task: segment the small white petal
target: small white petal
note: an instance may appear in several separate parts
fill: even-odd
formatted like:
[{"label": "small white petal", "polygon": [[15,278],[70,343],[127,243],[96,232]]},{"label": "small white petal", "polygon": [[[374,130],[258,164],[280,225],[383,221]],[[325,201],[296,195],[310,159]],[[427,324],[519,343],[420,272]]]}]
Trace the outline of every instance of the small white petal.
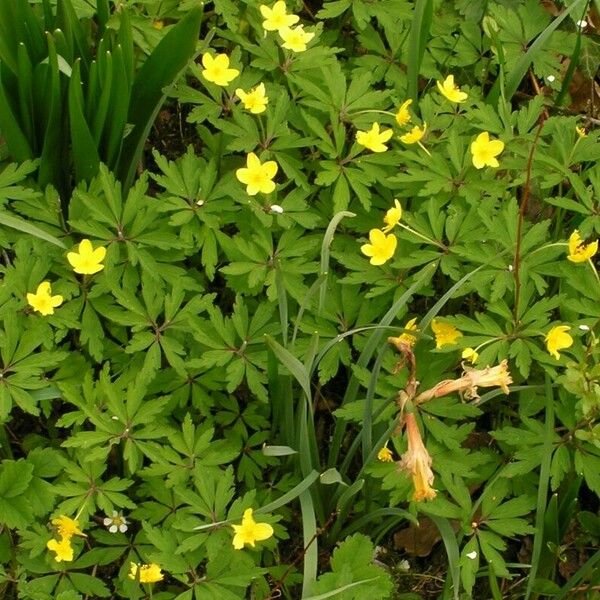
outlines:
[{"label": "small white petal", "polygon": [[590,327],[584,324],[580,325],[579,324],[579,329],[583,331],[589,331],[590,329]]},{"label": "small white petal", "polygon": [[127,525],[123,524],[122,523],[119,527],[119,531],[122,533],[125,533],[128,529]]},{"label": "small white petal", "polygon": [[117,420],[117,421],[119,420],[117,416],[112,416],[112,418],[111,416],[112,420]]},{"label": "small white petal", "polygon": [[109,527],[109,532],[112,533],[116,533],[118,531],[118,527],[114,524]]},{"label": "small white petal", "polygon": [[466,554],[466,555],[469,559],[474,560],[477,556],[477,552],[475,551],[473,551]]},{"label": "small white petal", "polygon": [[198,206],[203,206],[205,202],[203,199],[201,199],[196,202],[197,207]]},{"label": "small white petal", "polygon": [[409,571],[410,569],[410,562],[409,564],[408,560],[401,560],[398,564],[397,566],[399,570],[404,571]]},{"label": "small white petal", "polygon": [[583,28],[587,27],[588,24],[587,21],[583,20],[580,20],[575,23],[579,26],[579,27],[583,29]]},{"label": "small white petal", "polygon": [[284,210],[280,205],[274,204],[276,205],[271,205],[270,210],[271,213],[283,214]]},{"label": "small white petal", "polygon": [[546,77],[546,80],[551,83],[555,81],[555,76],[551,75],[550,75]]},{"label": "small white petal", "polygon": [[104,518],[103,523],[106,527],[110,526],[112,522],[112,519],[107,517],[108,518]]}]

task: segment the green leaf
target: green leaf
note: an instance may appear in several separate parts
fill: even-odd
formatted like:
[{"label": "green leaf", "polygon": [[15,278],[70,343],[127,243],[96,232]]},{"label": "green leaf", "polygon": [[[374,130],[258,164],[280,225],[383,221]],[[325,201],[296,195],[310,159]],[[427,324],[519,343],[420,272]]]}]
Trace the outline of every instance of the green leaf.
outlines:
[{"label": "green leaf", "polygon": [[[581,10],[585,3],[585,0],[573,0],[575,1],[571,4],[546,27],[529,47],[526,53],[521,56],[509,74],[507,75],[504,94],[504,99],[508,101],[512,99],[518,88],[521,82],[526,75],[532,63],[544,48],[551,36],[558,27],[571,13],[577,9]],[[496,105],[500,96],[500,76],[494,84],[486,100],[489,103]]]},{"label": "green leaf", "polygon": [[312,396],[310,382],[310,378],[307,370],[303,364],[292,353],[282,346],[271,337],[266,334],[265,340],[280,361],[289,371],[299,383],[305,394],[307,399],[311,400]]},{"label": "green leaf", "polygon": [[165,88],[173,84],[194,54],[204,7],[195,7],[168,32],[145,62],[136,77],[132,87],[128,119],[133,128],[125,140],[117,168],[117,172],[127,191],[131,185],[145,142],[156,115],[165,100]]},{"label": "green leaf", "polygon": [[407,72],[408,82],[407,97],[413,100],[415,104],[418,102],[418,82],[421,66],[427,45],[433,16],[433,4],[432,0],[416,0],[414,14],[410,29],[408,48],[408,54],[406,62],[408,71]]},{"label": "green leaf", "polygon": [[38,227],[18,217],[7,214],[4,210],[0,209],[0,224],[43,240],[53,244],[63,249],[66,249],[65,244],[57,238],[47,233]]},{"label": "green leaf", "polygon": [[80,60],[75,63],[69,85],[69,117],[71,140],[76,182],[83,180],[89,181],[97,174],[100,161],[96,143],[85,120],[80,75]]},{"label": "green leaf", "polygon": [[374,545],[367,536],[357,533],[345,539],[333,552],[331,563],[332,572],[321,575],[313,588],[315,595],[310,596],[314,600],[322,598],[337,597],[347,600],[361,600],[367,597],[371,600],[382,600],[389,597],[393,586],[392,581],[388,573],[373,563]]},{"label": "green leaf", "polygon": [[33,476],[33,465],[22,459],[18,461],[3,461],[0,465],[0,497],[7,498],[13,498],[22,494],[27,488]]},{"label": "green leaf", "polygon": [[20,121],[13,111],[9,101],[3,79],[5,70],[4,66],[0,62],[0,129],[8,147],[12,159],[21,162],[32,159],[34,155],[28,139],[19,124]]}]

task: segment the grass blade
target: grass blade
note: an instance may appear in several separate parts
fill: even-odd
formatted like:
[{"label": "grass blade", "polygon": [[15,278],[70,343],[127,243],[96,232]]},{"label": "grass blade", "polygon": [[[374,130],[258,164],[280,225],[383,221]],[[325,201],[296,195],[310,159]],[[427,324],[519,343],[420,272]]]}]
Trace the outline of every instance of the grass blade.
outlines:
[{"label": "grass blade", "polygon": [[546,373],[545,389],[546,393],[545,431],[540,476],[538,487],[538,493],[535,525],[536,533],[534,539],[531,562],[531,569],[529,573],[525,596],[525,600],[528,600],[532,592],[539,565],[544,543],[545,529],[545,517],[549,484],[554,432],[554,397],[550,383],[549,377]]},{"label": "grass blade", "polygon": [[303,298],[296,317],[292,336],[291,345],[294,346],[296,339],[300,323],[301,323],[304,312],[312,299],[327,279],[327,274],[321,274],[313,283]]},{"label": "grass blade", "polygon": [[329,269],[330,247],[337,227],[344,217],[354,218],[356,214],[348,211],[340,211],[334,215],[329,224],[324,235],[321,252],[320,276],[324,276],[324,280],[320,288],[318,310],[318,314],[320,315],[324,307],[325,301],[327,276]]},{"label": "grass blade", "polygon": [[[563,105],[576,70],[578,66],[581,53],[581,43],[583,31],[583,28],[578,27],[575,47],[569,61],[569,65],[563,80],[559,94],[555,101],[555,106],[561,106]],[[580,20],[584,20],[584,18],[587,13],[588,8],[588,4],[587,2]]]},{"label": "grass blade", "polygon": [[80,77],[80,61],[78,60],[74,66],[68,92],[69,98],[69,116],[72,150],[75,173],[75,181],[78,182],[82,180],[89,181],[97,174],[100,162],[97,149],[97,145],[92,135],[85,119]]},{"label": "grass blade", "polygon": [[[320,474],[316,471],[313,471],[297,485],[279,498],[278,499],[259,508],[254,511],[255,514],[265,514],[273,512],[283,506],[288,504],[307,491],[318,478]],[[193,528],[194,531],[209,529],[219,525],[225,524],[231,522],[228,520],[202,525]]]},{"label": "grass blade", "polygon": [[[400,297],[388,311],[377,326],[377,330],[372,333],[357,361],[357,367],[366,367],[375,351],[380,344],[386,329],[415,292],[425,283],[433,273],[431,269],[436,267],[438,263],[428,265],[419,273],[416,280]],[[330,449],[328,466],[334,466],[337,464],[346,425],[342,420],[337,420]],[[352,374],[346,389],[341,405],[354,399],[359,389],[359,380]],[[321,351],[313,366],[313,370],[324,354],[331,347],[331,343]],[[333,344],[337,343],[338,338],[334,338]],[[345,332],[350,335],[353,332]]]},{"label": "grass blade", "polygon": [[377,381],[384,357],[390,345],[386,344],[381,347],[372,370],[364,406],[362,430],[362,460],[364,465],[372,449],[372,418],[373,404],[376,388]]},{"label": "grass blade", "polygon": [[[103,136],[105,151],[103,155],[103,161],[112,171],[117,165],[122,149],[127,121],[127,113],[131,95],[131,88],[128,82],[124,63],[119,52],[115,52],[113,56],[112,65],[113,72],[112,77],[111,93],[109,105],[110,109],[110,118],[106,122],[108,127],[104,131]],[[100,60],[98,66],[98,72],[99,86],[103,85],[104,77],[109,78],[108,72],[103,77]],[[108,63],[104,66],[108,69],[110,65]]]},{"label": "grass blade", "polygon": [[310,401],[312,394],[310,384],[310,376],[301,361],[294,356],[285,348],[268,335],[266,335],[265,338],[266,342],[273,351],[279,360],[291,373],[300,385],[306,396]]},{"label": "grass blade", "polygon": [[300,483],[276,500],[259,508],[254,512],[257,514],[263,514],[273,512],[283,506],[288,504],[307,491],[319,477],[319,473],[315,470],[308,474]]},{"label": "grass blade", "polygon": [[376,576],[372,578],[366,579],[350,583],[330,591],[324,593],[317,596],[311,596],[306,599],[303,595],[303,600],[325,600],[328,598],[337,597],[344,592],[348,590],[363,584],[369,583],[378,579]]},{"label": "grass blade", "polygon": [[318,568],[318,547],[316,518],[314,508],[313,501],[309,490],[306,490],[299,496],[302,516],[303,536],[303,545],[305,550],[302,589],[302,598],[308,597],[311,591],[312,586],[316,580]]},{"label": "grass blade", "polygon": [[[109,113],[113,74],[112,61],[112,56],[110,52],[107,52],[102,55],[97,57],[98,62],[92,62],[90,70],[90,80],[94,77],[94,87],[102,89],[98,97],[93,97],[91,87],[88,97],[88,105],[97,101],[97,106],[94,106],[93,114],[92,118],[87,121],[92,123],[91,130],[98,154],[107,117]],[[106,69],[101,69],[99,65],[100,61],[106,62]],[[101,81],[99,81],[102,71],[104,74]]]},{"label": "grass blade", "polygon": [[554,596],[554,600],[562,600],[566,598],[573,598],[571,591],[580,584],[580,582],[593,573],[597,568],[598,564],[600,564],[600,550],[598,550],[570,579],[567,584],[563,587],[558,595]]},{"label": "grass blade", "polygon": [[471,277],[486,265],[481,265],[465,275],[448,290],[435,304],[426,314],[420,322],[420,326],[421,330],[425,330],[443,307],[456,291],[461,288],[463,284],[467,282]]},{"label": "grass blade", "polygon": [[2,211],[0,211],[0,224],[13,229],[23,232],[53,244],[63,249],[66,249],[65,244],[59,239],[37,227],[22,219],[11,215],[9,215]]},{"label": "grass blade", "polygon": [[432,0],[416,0],[415,6],[414,15],[410,31],[407,62],[407,76],[408,82],[407,97],[413,100],[415,106],[418,102],[418,82],[420,70],[428,39],[433,15],[433,4]]},{"label": "grass blade", "polygon": [[61,137],[63,136],[62,101],[58,60],[52,35],[48,32],[46,35],[48,47],[48,68],[46,72],[45,100],[48,104],[47,119],[44,130],[38,181],[42,188],[51,183],[58,191],[62,198],[66,201],[66,186],[65,178],[68,172],[68,166],[62,164],[64,158],[57,149],[66,147],[66,143],[61,143]]},{"label": "grass blade", "polygon": [[[507,74],[505,89],[505,98],[508,102],[515,93],[537,55],[542,50],[552,34],[565,19],[575,10],[583,5],[587,0],[576,0],[569,6],[548,25],[540,34],[530,46],[525,54],[521,56],[510,73]],[[499,97],[499,79],[497,79],[487,97],[487,102],[496,105]]]},{"label": "grass blade", "polygon": [[0,130],[9,150],[11,158],[20,163],[33,158],[33,153],[29,142],[27,138],[19,125],[19,122],[8,99],[3,81],[2,75],[5,70],[0,63]]},{"label": "grass blade", "polygon": [[448,519],[429,514],[429,518],[434,522],[442,538],[445,548],[447,556],[453,591],[454,600],[459,600],[460,586],[460,554],[455,533]]},{"label": "grass blade", "polygon": [[186,16],[169,31],[150,55],[138,73],[133,84],[127,121],[134,127],[125,140],[117,169],[119,179],[123,182],[125,194],[131,185],[148,134],[156,116],[166,97],[164,89],[173,84],[193,56],[196,48],[203,11],[203,7],[197,7],[188,12]]}]

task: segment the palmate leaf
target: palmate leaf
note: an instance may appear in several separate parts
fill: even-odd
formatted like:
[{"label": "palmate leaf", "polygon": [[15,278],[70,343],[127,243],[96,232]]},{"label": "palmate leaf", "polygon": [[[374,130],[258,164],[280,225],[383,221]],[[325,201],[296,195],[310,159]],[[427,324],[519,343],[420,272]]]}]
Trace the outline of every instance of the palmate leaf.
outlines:
[{"label": "palmate leaf", "polygon": [[[374,548],[370,539],[360,533],[349,537],[334,551],[331,561],[332,572],[323,574],[313,586],[311,598],[315,600],[322,598],[334,597],[347,600],[361,599],[367,597],[372,600],[387,598],[391,592],[392,584],[389,574],[378,566],[374,565],[372,560]],[[335,594],[328,593],[335,591]]]}]

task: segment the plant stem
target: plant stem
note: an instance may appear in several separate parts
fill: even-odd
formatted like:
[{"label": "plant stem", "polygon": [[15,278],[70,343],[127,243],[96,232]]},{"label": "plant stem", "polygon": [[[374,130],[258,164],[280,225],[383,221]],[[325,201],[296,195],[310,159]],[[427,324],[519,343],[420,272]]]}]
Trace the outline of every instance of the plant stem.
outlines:
[{"label": "plant stem", "polygon": [[515,282],[515,297],[513,313],[514,317],[514,325],[516,330],[518,325],[519,313],[519,308],[521,293],[520,269],[521,261],[521,248],[523,224],[528,205],[530,195],[531,177],[534,153],[541,134],[542,129],[546,119],[542,117],[539,122],[535,137],[528,156],[526,181],[521,200],[517,225],[517,233],[515,253],[513,265],[513,270]]}]

